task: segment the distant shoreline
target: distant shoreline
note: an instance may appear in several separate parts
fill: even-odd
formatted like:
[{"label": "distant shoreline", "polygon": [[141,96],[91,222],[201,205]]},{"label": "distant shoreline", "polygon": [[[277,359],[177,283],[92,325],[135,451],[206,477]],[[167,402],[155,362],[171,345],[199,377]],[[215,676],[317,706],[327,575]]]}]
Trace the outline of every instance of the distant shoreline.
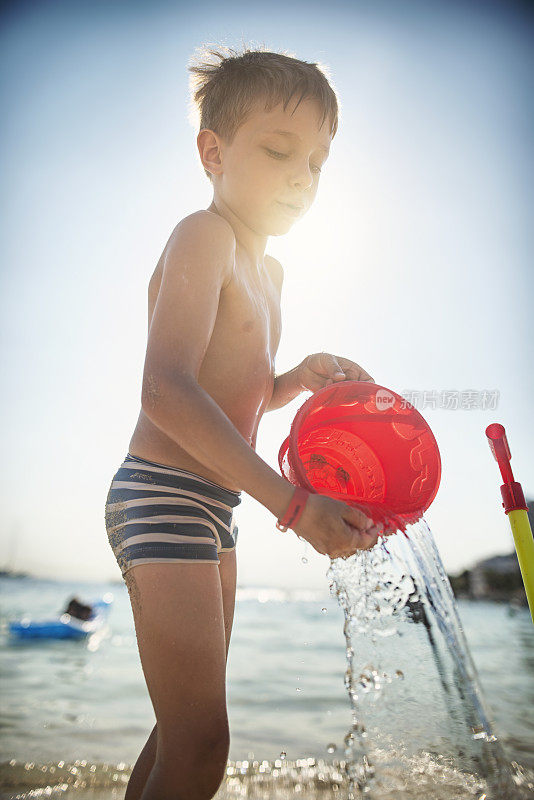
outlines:
[{"label": "distant shoreline", "polygon": [[[511,564],[509,571],[499,572],[483,567],[486,562],[482,562],[469,570],[465,570],[457,575],[448,575],[449,580],[456,600],[475,602],[486,601],[502,604],[507,603],[518,608],[529,607],[518,565],[514,570],[514,560],[517,565],[515,553],[508,556],[499,556],[494,558],[503,559],[509,559]],[[64,579],[38,576],[29,573],[6,570],[0,570],[0,578],[9,579],[22,579],[42,581],[57,583],[65,583]],[[95,580],[87,580],[75,579],[81,586],[100,583],[119,587],[125,585],[121,579]],[[274,590],[287,591],[284,587],[251,585],[236,587],[241,591],[245,590],[270,591]],[[320,592],[319,588],[303,588],[299,591]]]}]

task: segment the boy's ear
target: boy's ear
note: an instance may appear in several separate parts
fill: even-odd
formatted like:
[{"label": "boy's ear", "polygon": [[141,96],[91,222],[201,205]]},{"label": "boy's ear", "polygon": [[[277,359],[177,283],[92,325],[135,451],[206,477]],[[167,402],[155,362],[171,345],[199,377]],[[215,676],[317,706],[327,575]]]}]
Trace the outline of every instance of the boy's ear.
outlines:
[{"label": "boy's ear", "polygon": [[222,161],[219,141],[217,135],[209,129],[202,129],[197,136],[197,145],[203,167],[214,176],[222,173]]}]

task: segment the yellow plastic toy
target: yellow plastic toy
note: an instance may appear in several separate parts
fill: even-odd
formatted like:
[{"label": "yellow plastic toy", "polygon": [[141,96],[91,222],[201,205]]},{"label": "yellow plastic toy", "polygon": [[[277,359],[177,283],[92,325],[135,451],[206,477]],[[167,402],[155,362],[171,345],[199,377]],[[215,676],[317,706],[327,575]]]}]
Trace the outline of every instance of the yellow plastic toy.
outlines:
[{"label": "yellow plastic toy", "polygon": [[527,512],[529,508],[526,504],[521,484],[515,481],[510,463],[511,454],[504,427],[498,423],[492,423],[486,429],[486,434],[492,452],[499,466],[504,483],[501,487],[502,503],[510,523],[521,573],[532,619],[534,624],[534,540]]}]

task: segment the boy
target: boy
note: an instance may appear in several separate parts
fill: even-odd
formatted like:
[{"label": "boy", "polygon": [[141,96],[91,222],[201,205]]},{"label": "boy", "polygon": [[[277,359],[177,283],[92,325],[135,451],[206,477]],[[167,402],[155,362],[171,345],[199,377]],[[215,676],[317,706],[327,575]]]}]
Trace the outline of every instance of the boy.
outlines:
[{"label": "boy", "polygon": [[318,66],[279,53],[245,50],[241,53],[222,48],[190,68],[195,101],[201,114],[197,145],[204,171],[214,187],[211,206],[186,217],[173,230],[149,284],[149,332],[143,378],[141,411],[125,460],[112,480],[105,509],[108,535],[129,591],[141,661],[157,722],[132,772],[124,800],[207,800],[215,795],[224,775],[230,746],[225,690],[225,671],[235,603],[237,529],[232,516],[244,490],[274,514],[281,529],[290,527],[322,554],[341,558],[375,545],[379,531],[363,513],[329,497],[298,491],[255,453],[258,426],[263,413],[285,405],[305,390],[314,391],[338,379],[373,380],[363,369],[350,360],[325,353],[311,355],[286,374],[274,376],[274,360],[281,334],[280,301],[283,273],[280,262],[264,253],[268,236],[285,234],[312,204],[337,124],[337,96]]}]

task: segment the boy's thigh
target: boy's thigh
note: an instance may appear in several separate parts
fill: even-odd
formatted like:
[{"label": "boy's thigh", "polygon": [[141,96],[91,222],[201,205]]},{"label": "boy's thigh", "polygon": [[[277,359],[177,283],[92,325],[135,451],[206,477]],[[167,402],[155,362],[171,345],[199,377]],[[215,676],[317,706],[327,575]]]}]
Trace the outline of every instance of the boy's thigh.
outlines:
[{"label": "boy's thigh", "polygon": [[157,721],[158,747],[184,756],[197,754],[199,747],[209,747],[229,735],[226,702],[225,665],[226,660],[225,629],[221,583],[217,564],[190,563],[142,564],[131,568],[124,576],[130,596],[141,663]]},{"label": "boy's thigh", "polygon": [[236,552],[235,549],[231,551],[219,554],[220,562],[218,566],[222,593],[226,646],[226,656],[227,658],[234,616],[236,591],[237,571]]}]

